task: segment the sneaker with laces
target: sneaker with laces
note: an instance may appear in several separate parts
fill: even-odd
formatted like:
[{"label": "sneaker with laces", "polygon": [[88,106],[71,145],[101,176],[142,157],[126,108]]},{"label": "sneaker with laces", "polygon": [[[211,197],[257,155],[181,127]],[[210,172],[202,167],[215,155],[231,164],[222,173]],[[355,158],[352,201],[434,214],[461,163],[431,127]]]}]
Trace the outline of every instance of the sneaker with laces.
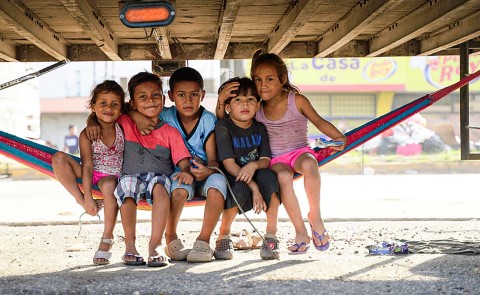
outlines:
[{"label": "sneaker with laces", "polygon": [[220,260],[229,260],[233,259],[233,253],[234,251],[233,242],[228,235],[224,236],[221,236],[217,239],[214,254],[215,259]]},{"label": "sneaker with laces", "polygon": [[278,238],[274,235],[266,233],[264,237],[264,240],[261,247],[260,252],[260,257],[265,260],[268,260],[279,259],[279,242]]}]

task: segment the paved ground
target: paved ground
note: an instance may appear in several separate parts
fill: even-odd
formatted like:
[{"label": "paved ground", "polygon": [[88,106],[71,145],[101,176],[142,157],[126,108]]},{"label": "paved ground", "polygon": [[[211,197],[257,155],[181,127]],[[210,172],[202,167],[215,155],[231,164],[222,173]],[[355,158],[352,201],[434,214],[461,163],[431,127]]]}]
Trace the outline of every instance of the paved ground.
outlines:
[{"label": "paved ground", "polygon": [[[471,252],[480,251],[479,211],[478,184],[479,176],[474,174],[446,175],[407,175],[345,176],[323,175],[322,204],[327,226],[334,237],[330,251],[321,253],[312,248],[307,255],[288,255],[285,249],[293,233],[284,211],[280,213],[279,232],[282,252],[280,261],[261,261],[258,250],[236,251],[234,260],[197,264],[175,262],[165,268],[129,267],[122,265],[120,258],[124,249],[120,240],[113,248],[112,264],[104,267],[93,267],[91,260],[97,245],[102,226],[92,218],[86,218],[80,234],[77,222],[82,211],[55,181],[22,181],[0,180],[0,245],[0,294],[299,294],[480,294],[480,255],[457,255],[441,253],[457,245]],[[406,239],[414,250],[419,250],[422,243],[430,243],[429,254],[413,254],[393,256],[369,256],[366,246],[379,241]],[[191,246],[200,228],[199,220],[203,207],[185,208],[179,231],[187,246]],[[149,236],[149,222],[141,222],[138,226],[140,252],[145,255]],[[234,225],[235,232],[245,228],[251,231],[250,226],[240,218]],[[265,225],[262,215],[253,221],[262,232]],[[150,212],[140,212],[139,219],[148,220]],[[121,225],[116,228],[116,236],[122,236]],[[304,213],[306,208],[302,201]]]}]

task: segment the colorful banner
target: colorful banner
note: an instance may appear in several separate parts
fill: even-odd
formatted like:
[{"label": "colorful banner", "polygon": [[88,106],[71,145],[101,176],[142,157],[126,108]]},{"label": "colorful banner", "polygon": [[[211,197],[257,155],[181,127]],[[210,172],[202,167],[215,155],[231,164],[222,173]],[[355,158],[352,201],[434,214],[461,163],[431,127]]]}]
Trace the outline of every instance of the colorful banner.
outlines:
[{"label": "colorful banner", "polygon": [[[418,56],[414,57],[390,57],[368,58],[324,58],[302,59],[285,59],[292,83],[300,88],[301,92],[379,92],[383,91],[404,92],[431,92],[452,84],[459,80],[459,70],[460,64],[458,56]],[[469,73],[480,70],[480,55],[472,55],[469,59]],[[480,84],[478,80],[470,83],[470,92],[480,91]],[[250,67],[249,61],[246,68]]]}]

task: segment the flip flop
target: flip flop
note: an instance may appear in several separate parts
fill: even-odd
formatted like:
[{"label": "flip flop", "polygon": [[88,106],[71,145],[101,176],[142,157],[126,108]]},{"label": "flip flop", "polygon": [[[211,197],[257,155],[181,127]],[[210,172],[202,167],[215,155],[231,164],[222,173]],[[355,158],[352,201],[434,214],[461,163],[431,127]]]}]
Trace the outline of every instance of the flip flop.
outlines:
[{"label": "flip flop", "polygon": [[[296,243],[293,245],[291,245],[297,247],[297,249],[295,250],[293,250],[288,253],[289,255],[306,254],[309,249],[310,245],[308,245],[304,242],[300,243],[301,244]],[[300,248],[302,248],[302,246],[306,246],[304,251],[299,251]]]},{"label": "flip flop", "polygon": [[329,248],[330,244],[330,242],[328,241],[324,244],[322,244],[318,245],[313,237],[314,236],[321,242],[322,239],[325,238],[326,233],[327,235],[327,230],[324,231],[322,235],[319,235],[314,229],[312,224],[310,222],[310,225],[312,233],[312,238],[314,246],[318,251],[325,251]]},{"label": "flip flop", "polygon": [[[126,265],[134,266],[145,265],[146,263],[143,258],[143,257],[137,254],[127,253],[122,256],[123,263]],[[128,257],[133,257],[136,259],[133,261],[126,259]]]},{"label": "flip flop", "polygon": [[150,267],[160,267],[167,266],[169,263],[168,259],[166,255],[158,255],[156,256],[150,256],[148,259],[148,263],[146,264]]}]

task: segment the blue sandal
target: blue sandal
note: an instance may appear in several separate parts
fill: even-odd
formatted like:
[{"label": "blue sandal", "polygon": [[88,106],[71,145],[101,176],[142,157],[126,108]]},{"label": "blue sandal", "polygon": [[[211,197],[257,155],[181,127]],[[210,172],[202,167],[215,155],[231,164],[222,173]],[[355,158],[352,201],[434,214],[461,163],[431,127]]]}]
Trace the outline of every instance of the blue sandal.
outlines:
[{"label": "blue sandal", "polygon": [[328,241],[324,244],[322,244],[318,245],[315,241],[314,237],[316,237],[320,242],[320,244],[323,238],[324,240],[326,233],[327,235],[327,231],[326,229],[322,235],[319,235],[314,229],[312,224],[310,222],[310,225],[312,233],[312,238],[314,246],[318,251],[325,251],[329,248],[330,244],[330,242]]},{"label": "blue sandal", "polygon": [[[289,252],[289,255],[306,254],[310,246],[311,245],[307,245],[306,242],[299,243],[301,244],[296,243],[293,245],[291,245],[296,247],[298,248]],[[302,248],[302,246],[306,246],[305,249],[306,250],[300,251],[300,248]]]}]

